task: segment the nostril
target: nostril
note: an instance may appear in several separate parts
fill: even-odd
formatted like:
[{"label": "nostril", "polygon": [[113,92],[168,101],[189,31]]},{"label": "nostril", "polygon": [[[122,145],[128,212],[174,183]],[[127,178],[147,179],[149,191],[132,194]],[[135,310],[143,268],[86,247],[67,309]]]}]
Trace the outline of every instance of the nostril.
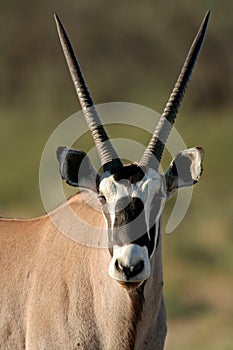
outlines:
[{"label": "nostril", "polygon": [[136,265],[130,265],[125,266],[117,259],[115,263],[115,266],[117,270],[120,274],[125,275],[127,278],[128,279],[137,275],[144,269],[144,263],[141,259]]},{"label": "nostril", "polygon": [[125,268],[118,259],[117,259],[115,263],[115,266],[118,272],[122,274],[124,274],[124,270]]},{"label": "nostril", "polygon": [[134,272],[137,274],[139,274],[144,268],[144,261],[140,260],[136,265],[134,268]]}]

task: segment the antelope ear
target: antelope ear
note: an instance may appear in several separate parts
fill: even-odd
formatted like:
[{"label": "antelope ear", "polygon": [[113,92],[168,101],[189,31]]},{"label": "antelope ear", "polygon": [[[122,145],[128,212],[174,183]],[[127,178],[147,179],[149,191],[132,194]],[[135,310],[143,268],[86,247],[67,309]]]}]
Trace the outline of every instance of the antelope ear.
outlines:
[{"label": "antelope ear", "polygon": [[59,163],[59,167],[60,173],[63,179],[71,186],[83,188],[91,190],[95,192],[97,191],[97,186],[99,178],[99,175],[92,165],[87,155],[82,151],[77,150],[64,147],[59,147],[56,152]]},{"label": "antelope ear", "polygon": [[178,188],[190,186],[198,182],[201,176],[203,170],[202,165],[202,161],[204,157],[204,150],[200,147],[196,147],[192,148],[179,152],[172,162],[170,166],[165,175],[166,182],[167,188],[167,197],[170,198],[175,192]]}]

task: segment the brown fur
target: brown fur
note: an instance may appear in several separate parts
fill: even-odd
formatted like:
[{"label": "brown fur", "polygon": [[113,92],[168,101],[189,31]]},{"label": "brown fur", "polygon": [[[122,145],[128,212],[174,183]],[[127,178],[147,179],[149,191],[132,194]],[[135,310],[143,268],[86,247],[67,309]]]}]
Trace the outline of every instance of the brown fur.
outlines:
[{"label": "brown fur", "polygon": [[[162,349],[166,331],[164,327],[165,321],[165,311],[162,301],[161,283],[162,279],[161,260],[161,242],[152,260],[152,273],[145,286],[133,291],[122,286],[108,276],[108,266],[111,258],[108,249],[99,249],[83,246],[61,234],[51,222],[46,214],[38,219],[28,220],[18,220],[0,219],[0,269],[1,273],[0,284],[0,350],[63,350],[80,349],[97,350]],[[101,213],[93,209],[84,202],[79,194],[68,202],[79,217],[91,218],[93,225],[104,227],[104,221]],[[65,204],[58,208],[53,214],[64,219]]]}]

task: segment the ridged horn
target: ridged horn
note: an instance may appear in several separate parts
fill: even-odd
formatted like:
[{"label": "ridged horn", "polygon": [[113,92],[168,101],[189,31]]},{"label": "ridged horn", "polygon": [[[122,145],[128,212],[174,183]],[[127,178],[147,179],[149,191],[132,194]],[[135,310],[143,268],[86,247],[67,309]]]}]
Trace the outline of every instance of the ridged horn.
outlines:
[{"label": "ridged horn", "polygon": [[157,170],[159,166],[162,156],[167,139],[174,123],[181,102],[183,97],[190,78],[204,39],[207,26],[210,14],[210,11],[208,11],[203,20],[196,36],[189,51],[174,88],[171,94],[167,103],[152,137],[139,163],[140,166],[153,168]]},{"label": "ridged horn", "polygon": [[104,128],[97,112],[95,108],[94,103],[91,97],[84,79],[77,59],[73,50],[71,43],[65,30],[58,16],[55,14],[54,16],[60,41],[63,51],[69,70],[75,89],[77,95],[86,121],[91,133],[95,143],[101,162],[104,171],[111,171],[119,167],[123,166]]}]

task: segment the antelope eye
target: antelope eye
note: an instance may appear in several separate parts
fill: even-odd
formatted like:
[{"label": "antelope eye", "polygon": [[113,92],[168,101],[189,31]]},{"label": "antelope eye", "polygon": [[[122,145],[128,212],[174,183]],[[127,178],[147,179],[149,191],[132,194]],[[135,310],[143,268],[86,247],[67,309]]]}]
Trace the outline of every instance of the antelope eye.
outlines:
[{"label": "antelope eye", "polygon": [[97,195],[99,196],[97,197],[101,205],[104,205],[106,203],[106,199],[105,196],[101,195]]}]

